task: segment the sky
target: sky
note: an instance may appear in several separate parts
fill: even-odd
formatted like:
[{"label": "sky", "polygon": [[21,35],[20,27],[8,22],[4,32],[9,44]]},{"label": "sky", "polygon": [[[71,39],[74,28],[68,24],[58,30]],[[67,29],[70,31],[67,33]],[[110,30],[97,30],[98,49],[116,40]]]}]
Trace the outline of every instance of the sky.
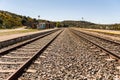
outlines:
[{"label": "sky", "polygon": [[73,20],[82,20],[82,16],[83,18],[83,20],[92,22],[102,24],[109,24],[120,23],[120,0],[0,0],[0,10],[8,11],[14,13],[26,16],[29,16],[33,18],[37,18],[38,20],[38,15],[40,15],[40,18],[43,19],[53,21]]}]

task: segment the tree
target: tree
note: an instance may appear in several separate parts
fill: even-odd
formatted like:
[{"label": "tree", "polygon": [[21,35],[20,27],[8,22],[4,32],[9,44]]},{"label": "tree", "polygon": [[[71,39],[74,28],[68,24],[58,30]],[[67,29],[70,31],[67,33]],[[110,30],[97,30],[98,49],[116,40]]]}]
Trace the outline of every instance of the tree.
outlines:
[{"label": "tree", "polygon": [[3,23],[3,20],[0,18],[0,25],[4,24]]},{"label": "tree", "polygon": [[23,16],[21,21],[22,25],[27,26],[28,22],[27,18],[24,16]]},{"label": "tree", "polygon": [[3,21],[0,17],[0,28],[2,28],[3,22]]},{"label": "tree", "polygon": [[60,27],[60,22],[57,22],[56,25],[56,27]]}]

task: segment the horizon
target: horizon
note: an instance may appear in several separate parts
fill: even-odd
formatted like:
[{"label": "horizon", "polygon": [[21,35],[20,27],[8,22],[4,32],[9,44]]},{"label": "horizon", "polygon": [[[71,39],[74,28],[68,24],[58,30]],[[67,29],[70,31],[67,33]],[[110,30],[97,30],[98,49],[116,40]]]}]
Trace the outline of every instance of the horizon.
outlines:
[{"label": "horizon", "polygon": [[52,21],[64,21],[68,20],[81,21],[86,21],[98,24],[113,24],[120,23],[120,17],[119,19],[120,13],[119,15],[120,11],[119,7],[120,7],[119,3],[120,1],[118,0],[100,0],[102,1],[94,0],[90,0],[92,1],[86,0],[75,0],[77,1],[69,0],[58,0],[60,1],[52,0],[53,1],[46,0],[42,1],[44,0],[35,1],[31,0],[32,1],[25,0],[27,1],[22,0],[18,1],[14,0],[7,1],[9,0],[1,0],[0,3],[0,10],[6,11],[20,15],[25,16],[30,16],[30,17],[38,19],[38,15],[40,15],[40,19]]},{"label": "horizon", "polygon": [[[63,21],[52,21],[52,22],[63,22],[63,21],[85,21],[85,22],[90,22],[90,23],[98,24],[98,25],[114,25],[114,24],[120,24],[120,23],[105,24],[103,23],[104,24],[94,23],[95,22],[85,21],[85,20],[63,20]],[[25,15],[21,15],[16,13],[10,12],[9,11],[5,11],[5,12],[13,13],[13,14],[20,15],[20,16],[25,16]],[[41,20],[51,21],[46,19],[40,19]],[[32,17],[29,16],[26,16],[26,17],[29,17],[32,18]],[[4,10],[0,10],[0,11],[4,11]],[[39,19],[35,18],[36,19],[39,20]],[[33,18],[34,19],[34,18]]]}]

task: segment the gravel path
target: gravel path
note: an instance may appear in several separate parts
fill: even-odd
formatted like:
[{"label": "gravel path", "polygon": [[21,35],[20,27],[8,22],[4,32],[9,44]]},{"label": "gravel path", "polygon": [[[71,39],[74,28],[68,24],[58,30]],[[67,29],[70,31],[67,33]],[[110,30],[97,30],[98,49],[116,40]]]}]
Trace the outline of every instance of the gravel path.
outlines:
[{"label": "gravel path", "polygon": [[36,70],[36,72],[34,73],[29,73],[27,72],[22,75],[19,79],[20,80],[119,80],[120,78],[120,69],[119,71],[116,67],[120,66],[120,64],[114,60],[112,60],[108,61],[109,57],[106,53],[90,43],[78,38],[78,37],[71,33],[70,33],[68,29],[65,29],[65,30],[44,52],[36,61],[40,62],[39,63],[35,63],[30,66],[29,69]]}]

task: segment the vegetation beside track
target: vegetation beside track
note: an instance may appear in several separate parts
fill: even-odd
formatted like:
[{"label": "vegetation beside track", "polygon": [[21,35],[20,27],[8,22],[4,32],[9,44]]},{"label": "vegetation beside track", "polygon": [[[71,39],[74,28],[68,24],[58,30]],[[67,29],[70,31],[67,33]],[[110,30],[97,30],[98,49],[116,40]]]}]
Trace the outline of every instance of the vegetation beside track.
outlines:
[{"label": "vegetation beside track", "polygon": [[11,35],[16,34],[20,34],[24,33],[33,32],[40,31],[36,29],[25,29],[19,30],[13,29],[11,30],[4,31],[6,30],[2,31],[0,31],[0,36]]}]

